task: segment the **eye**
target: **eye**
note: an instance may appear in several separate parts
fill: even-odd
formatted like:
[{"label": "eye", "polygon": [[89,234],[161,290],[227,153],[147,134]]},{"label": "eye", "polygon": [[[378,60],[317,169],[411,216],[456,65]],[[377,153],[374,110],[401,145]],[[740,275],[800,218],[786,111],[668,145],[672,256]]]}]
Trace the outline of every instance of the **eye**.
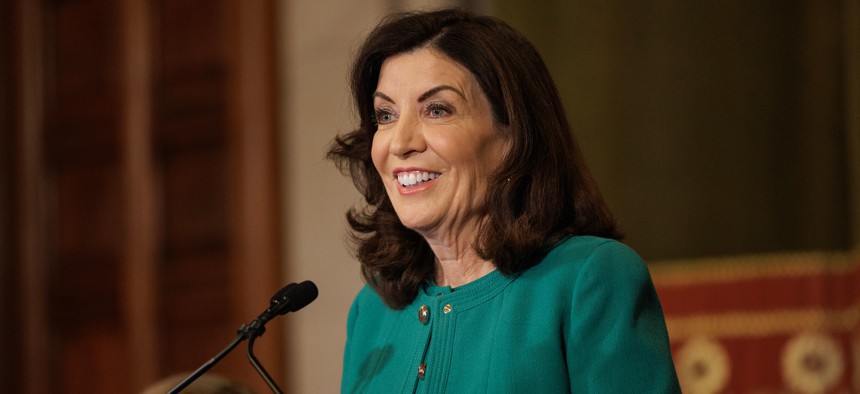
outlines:
[{"label": "eye", "polygon": [[395,120],[395,115],[390,109],[384,108],[379,108],[375,110],[375,120],[377,124],[381,125],[390,123]]},{"label": "eye", "polygon": [[429,103],[426,107],[425,112],[427,117],[435,118],[439,118],[444,117],[452,113],[452,111],[450,107],[444,104],[440,103]]}]

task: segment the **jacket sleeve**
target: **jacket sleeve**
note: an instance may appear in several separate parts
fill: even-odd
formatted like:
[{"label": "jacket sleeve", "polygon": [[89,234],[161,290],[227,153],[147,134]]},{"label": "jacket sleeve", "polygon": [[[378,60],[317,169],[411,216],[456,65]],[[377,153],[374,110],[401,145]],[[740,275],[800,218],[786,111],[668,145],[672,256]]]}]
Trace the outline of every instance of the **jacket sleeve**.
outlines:
[{"label": "jacket sleeve", "polygon": [[571,308],[566,335],[566,355],[572,392],[597,393],[681,393],[671,355],[666,328],[661,306],[646,266],[640,257],[632,250],[619,242],[607,242],[595,248],[576,278],[571,303]]},{"label": "jacket sleeve", "polygon": [[[341,381],[341,393],[347,393],[346,388],[355,382],[351,382],[353,373],[351,362],[352,358],[350,352],[352,341],[354,341],[353,335],[354,329],[359,313],[359,303],[361,292],[359,294],[353,302],[350,308],[347,319],[346,336],[346,340],[344,348],[344,352]],[[366,291],[364,288],[362,292]]]}]

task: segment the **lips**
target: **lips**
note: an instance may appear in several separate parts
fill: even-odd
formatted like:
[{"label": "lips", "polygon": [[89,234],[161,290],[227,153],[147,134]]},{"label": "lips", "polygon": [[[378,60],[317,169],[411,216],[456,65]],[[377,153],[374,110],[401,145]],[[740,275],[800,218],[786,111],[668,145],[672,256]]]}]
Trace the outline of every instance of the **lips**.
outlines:
[{"label": "lips", "polygon": [[441,173],[426,171],[402,171],[395,174],[400,185],[407,188],[410,188],[438,178],[441,174]]}]

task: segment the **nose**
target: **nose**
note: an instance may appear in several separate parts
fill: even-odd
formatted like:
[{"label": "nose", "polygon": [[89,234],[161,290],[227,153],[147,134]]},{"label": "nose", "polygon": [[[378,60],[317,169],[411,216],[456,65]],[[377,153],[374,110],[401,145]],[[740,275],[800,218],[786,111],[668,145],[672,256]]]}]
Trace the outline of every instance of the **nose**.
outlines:
[{"label": "nose", "polygon": [[414,120],[401,118],[393,128],[393,134],[391,138],[389,149],[390,153],[396,156],[404,158],[423,151],[426,149],[426,145],[422,128],[420,123]]}]

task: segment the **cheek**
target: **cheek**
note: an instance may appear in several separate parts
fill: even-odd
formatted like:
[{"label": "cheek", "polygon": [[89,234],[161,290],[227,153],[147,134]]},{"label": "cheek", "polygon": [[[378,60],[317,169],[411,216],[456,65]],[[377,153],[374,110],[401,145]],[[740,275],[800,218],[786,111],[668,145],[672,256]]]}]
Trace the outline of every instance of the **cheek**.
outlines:
[{"label": "cheek", "polygon": [[428,146],[428,149],[433,151],[449,164],[453,165],[472,164],[479,153],[476,149],[477,145],[471,136],[468,134],[472,132],[469,128],[458,128],[454,129],[449,129],[431,130],[425,133],[425,140]]},{"label": "cheek", "polygon": [[498,163],[499,159],[498,150],[498,142],[495,137],[491,137],[475,135],[469,135],[464,138],[454,139],[449,139],[442,141],[438,144],[440,150],[445,150],[450,161],[462,164],[467,164],[481,170],[483,172],[489,167],[495,167]]},{"label": "cheek", "polygon": [[384,171],[385,160],[387,156],[387,143],[383,133],[375,133],[372,141],[371,152],[371,157],[374,165],[378,172],[381,173]]},{"label": "cheek", "polygon": [[509,148],[507,139],[499,136],[496,136],[493,140],[488,149],[489,161],[490,167],[492,171],[495,171],[502,163],[507,155]]}]

